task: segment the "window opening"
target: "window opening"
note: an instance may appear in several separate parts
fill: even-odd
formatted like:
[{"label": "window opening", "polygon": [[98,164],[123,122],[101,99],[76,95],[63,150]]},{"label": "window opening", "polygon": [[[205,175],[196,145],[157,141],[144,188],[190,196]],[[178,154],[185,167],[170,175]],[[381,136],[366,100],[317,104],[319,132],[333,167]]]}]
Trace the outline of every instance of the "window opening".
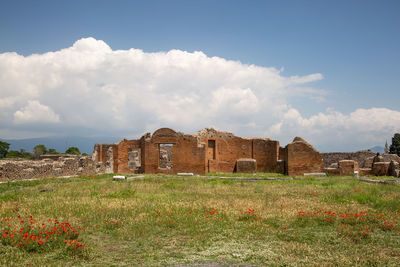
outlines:
[{"label": "window opening", "polygon": [[173,166],[172,161],[172,156],[173,144],[159,144],[159,168],[164,169],[172,169]]}]

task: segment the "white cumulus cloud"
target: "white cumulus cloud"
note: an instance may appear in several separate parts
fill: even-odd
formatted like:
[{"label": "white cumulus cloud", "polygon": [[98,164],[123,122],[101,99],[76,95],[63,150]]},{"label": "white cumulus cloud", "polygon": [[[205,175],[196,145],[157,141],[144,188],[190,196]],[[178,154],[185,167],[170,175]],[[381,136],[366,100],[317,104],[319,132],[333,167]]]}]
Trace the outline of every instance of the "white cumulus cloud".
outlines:
[{"label": "white cumulus cloud", "polygon": [[22,124],[24,123],[28,124],[35,123],[56,123],[60,121],[59,115],[55,114],[53,110],[49,107],[41,104],[37,101],[33,101],[29,100],[27,105],[14,113],[14,123],[18,124]]},{"label": "white cumulus cloud", "polygon": [[[398,112],[386,109],[357,110],[348,115],[331,110],[306,118],[290,104],[293,99],[305,98],[311,101],[323,101],[327,91],[311,87],[310,83],[323,79],[322,74],[316,73],[303,76],[284,76],[282,71],[272,67],[263,67],[217,57],[209,57],[200,51],[190,52],[178,50],[149,53],[139,49],[113,50],[103,41],[92,38],[84,38],[77,41],[70,47],[53,52],[23,56],[13,52],[0,54],[0,131],[0,137],[11,138],[10,133],[20,136],[29,133],[33,136],[48,135],[107,135],[133,137],[161,127],[171,127],[188,133],[211,126],[245,136],[271,136],[284,142],[303,132],[313,145],[341,141],[340,136],[354,137],[354,131],[363,136],[357,140],[375,140],[379,134],[387,135],[397,128],[392,125],[397,124]],[[33,127],[40,123],[43,127]]]},{"label": "white cumulus cloud", "polygon": [[384,108],[358,109],[347,115],[329,108],[325,113],[319,113],[308,118],[304,118],[297,109],[290,108],[283,116],[280,122],[276,123],[270,127],[266,133],[267,135],[278,136],[284,134],[304,136],[315,143],[320,144],[326,150],[330,147],[334,147],[339,151],[353,151],[354,147],[365,148],[369,148],[374,144],[383,145],[383,141],[385,137],[389,139],[393,133],[400,131],[400,112]]}]

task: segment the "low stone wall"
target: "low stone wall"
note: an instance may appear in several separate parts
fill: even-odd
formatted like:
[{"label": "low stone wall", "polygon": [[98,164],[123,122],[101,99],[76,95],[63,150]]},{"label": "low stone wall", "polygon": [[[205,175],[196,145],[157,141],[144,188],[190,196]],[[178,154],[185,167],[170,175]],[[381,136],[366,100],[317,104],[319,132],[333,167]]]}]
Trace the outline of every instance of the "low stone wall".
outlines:
[{"label": "low stone wall", "polygon": [[38,178],[58,177],[63,176],[85,175],[103,173],[105,172],[105,167],[103,163],[93,161],[91,157],[87,156],[77,156],[70,155],[59,157],[55,160],[47,158],[48,159],[36,160],[12,159],[0,159],[0,180],[5,181]]}]

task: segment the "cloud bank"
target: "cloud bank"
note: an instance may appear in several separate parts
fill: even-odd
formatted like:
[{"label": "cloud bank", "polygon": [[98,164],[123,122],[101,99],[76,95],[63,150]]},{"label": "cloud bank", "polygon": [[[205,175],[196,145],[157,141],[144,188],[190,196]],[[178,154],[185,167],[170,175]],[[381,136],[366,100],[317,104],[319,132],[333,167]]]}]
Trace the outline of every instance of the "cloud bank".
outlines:
[{"label": "cloud bank", "polygon": [[400,112],[381,108],[360,109],[346,115],[334,110],[328,110],[305,119],[300,111],[293,108],[290,103],[293,96],[322,101],[327,92],[310,86],[312,82],[320,80],[324,77],[318,73],[302,76],[285,77],[279,69],[246,64],[217,57],[209,57],[198,51],[192,53],[178,50],[164,52],[148,53],[139,49],[113,50],[103,41],[92,38],[85,38],[77,41],[69,48],[43,54],[36,54],[25,57],[14,53],[0,53],[0,137],[6,138],[51,135],[121,136],[136,137],[147,131],[151,132],[160,127],[168,127],[190,133],[208,126],[230,131],[243,136],[269,136],[285,142],[297,135],[302,135],[318,147],[333,142],[343,144],[345,140],[352,140],[353,144],[368,145],[383,141],[381,136],[389,136],[395,131],[399,131]]}]

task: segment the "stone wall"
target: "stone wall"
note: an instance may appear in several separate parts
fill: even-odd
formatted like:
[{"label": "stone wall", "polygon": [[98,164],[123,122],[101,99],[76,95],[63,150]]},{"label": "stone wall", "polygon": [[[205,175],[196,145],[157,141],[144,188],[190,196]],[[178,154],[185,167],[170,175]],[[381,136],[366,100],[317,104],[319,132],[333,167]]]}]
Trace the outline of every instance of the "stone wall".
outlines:
[{"label": "stone wall", "polygon": [[376,154],[375,152],[364,150],[365,151],[351,152],[338,152],[320,153],[322,157],[324,165],[326,168],[330,167],[333,163],[337,163],[342,160],[353,160],[357,162],[360,168],[371,168],[372,166],[372,159]]},{"label": "stone wall", "polygon": [[105,172],[105,165],[99,162],[95,162],[90,156],[79,156],[69,155],[59,157],[55,160],[48,158],[40,160],[9,159],[0,159],[0,180],[4,181],[36,178],[57,177],[64,176],[85,175],[103,173]]}]

